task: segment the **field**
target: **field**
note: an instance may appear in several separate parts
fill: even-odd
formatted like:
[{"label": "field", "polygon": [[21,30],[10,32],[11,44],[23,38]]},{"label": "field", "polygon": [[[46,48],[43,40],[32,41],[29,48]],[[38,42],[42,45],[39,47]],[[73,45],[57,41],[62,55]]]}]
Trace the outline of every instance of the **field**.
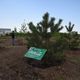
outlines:
[{"label": "field", "polygon": [[15,46],[12,46],[11,42],[11,38],[9,37],[2,37],[4,38],[0,38],[0,47],[1,45],[0,50],[0,80],[80,80],[80,50],[72,51],[67,51],[65,52],[65,56],[66,60],[65,61],[62,65],[58,66],[54,66],[50,67],[44,69],[32,66],[27,63],[27,59],[24,58],[24,55],[27,50],[26,40],[24,38],[20,37],[16,38],[15,43],[16,41]]}]

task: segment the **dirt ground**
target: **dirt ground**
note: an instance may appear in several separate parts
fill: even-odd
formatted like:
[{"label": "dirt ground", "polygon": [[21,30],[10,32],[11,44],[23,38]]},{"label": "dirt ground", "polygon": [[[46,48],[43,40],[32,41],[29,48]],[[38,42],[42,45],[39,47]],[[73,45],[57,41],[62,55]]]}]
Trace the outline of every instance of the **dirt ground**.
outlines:
[{"label": "dirt ground", "polygon": [[67,61],[63,62],[65,63],[59,66],[54,66],[43,69],[42,68],[34,67],[28,64],[25,58],[24,57],[25,52],[27,51],[27,47],[23,38],[19,38],[14,41],[16,42],[14,47],[13,45],[12,47],[11,40],[10,38],[7,38],[5,39],[0,40],[0,44],[2,47],[0,49],[0,80],[80,80],[80,50],[76,51],[69,51],[65,52],[66,60]]}]

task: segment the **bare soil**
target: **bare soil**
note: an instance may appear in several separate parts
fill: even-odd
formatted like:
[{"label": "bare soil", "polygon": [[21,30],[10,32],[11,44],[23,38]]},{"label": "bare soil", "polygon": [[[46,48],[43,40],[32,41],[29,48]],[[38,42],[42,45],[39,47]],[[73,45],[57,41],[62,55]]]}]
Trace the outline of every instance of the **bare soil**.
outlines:
[{"label": "bare soil", "polygon": [[28,64],[26,59],[28,58],[24,58],[24,54],[26,53],[27,49],[27,47],[23,38],[17,38],[15,41],[15,46],[12,46],[11,42],[11,38],[9,37],[10,38],[6,38],[0,41],[0,46],[3,46],[1,47],[0,48],[0,80],[80,80],[80,50],[76,51],[69,51],[65,52],[66,60],[62,65],[58,66],[54,66],[43,69],[42,68],[34,67]]}]

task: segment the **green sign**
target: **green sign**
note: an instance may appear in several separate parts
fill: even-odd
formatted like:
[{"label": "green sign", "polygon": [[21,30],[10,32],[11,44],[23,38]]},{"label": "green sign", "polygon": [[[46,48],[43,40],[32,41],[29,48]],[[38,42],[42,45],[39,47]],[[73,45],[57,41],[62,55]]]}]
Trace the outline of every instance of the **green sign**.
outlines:
[{"label": "green sign", "polygon": [[40,60],[42,59],[47,50],[48,49],[43,49],[32,47],[31,47],[24,56],[26,57],[35,59]]}]

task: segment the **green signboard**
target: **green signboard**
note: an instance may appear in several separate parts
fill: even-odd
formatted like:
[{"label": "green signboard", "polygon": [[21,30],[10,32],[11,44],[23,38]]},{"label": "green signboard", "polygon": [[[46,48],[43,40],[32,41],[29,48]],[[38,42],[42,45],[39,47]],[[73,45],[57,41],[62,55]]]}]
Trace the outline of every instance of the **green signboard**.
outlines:
[{"label": "green signboard", "polygon": [[43,49],[32,47],[31,47],[24,56],[30,58],[36,59],[37,60],[41,60],[46,52],[47,50],[48,49]]}]

